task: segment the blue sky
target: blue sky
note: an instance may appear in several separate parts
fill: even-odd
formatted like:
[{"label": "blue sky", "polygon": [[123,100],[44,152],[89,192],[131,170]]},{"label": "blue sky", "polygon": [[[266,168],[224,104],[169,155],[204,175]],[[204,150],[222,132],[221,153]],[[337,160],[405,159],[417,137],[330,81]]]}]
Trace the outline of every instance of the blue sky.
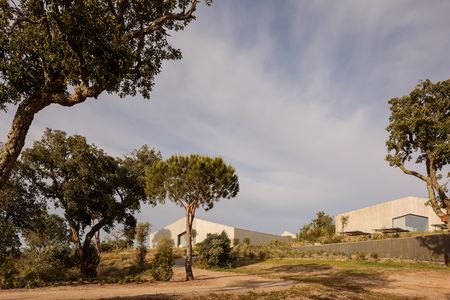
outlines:
[{"label": "blue sky", "polygon": [[[72,108],[50,107],[36,117],[27,139],[28,146],[48,127],[84,135],[93,143],[115,155],[127,153],[145,143],[160,150],[166,158],[172,154],[200,153],[213,156],[219,155],[236,167],[240,179],[241,191],[235,199],[221,201],[209,212],[199,212],[198,217],[240,227],[276,233],[288,230],[295,232],[319,210],[335,214],[408,195],[425,196],[425,188],[420,182],[391,167],[384,161],[386,133],[389,113],[388,99],[406,94],[422,79],[443,80],[450,78],[450,1],[264,1],[237,0],[233,1],[217,1],[210,7],[201,7],[197,14],[198,18],[187,30],[172,34],[172,43],[183,51],[184,60],[165,63],[149,102],[139,96],[123,99],[107,94]],[[138,217],[140,221],[149,221],[157,228],[184,216],[181,209],[172,205],[144,206]],[[4,140],[14,109],[1,114],[0,139]]]}]

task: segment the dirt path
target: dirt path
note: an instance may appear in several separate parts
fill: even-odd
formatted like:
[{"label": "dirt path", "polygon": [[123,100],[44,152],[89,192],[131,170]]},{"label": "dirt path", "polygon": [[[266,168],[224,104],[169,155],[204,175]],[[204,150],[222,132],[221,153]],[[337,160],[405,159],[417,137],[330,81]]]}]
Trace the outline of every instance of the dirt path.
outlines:
[{"label": "dirt path", "polygon": [[[230,272],[218,272],[198,269],[194,271],[196,277],[195,281],[188,282],[184,281],[184,270],[181,266],[174,268],[175,273],[173,279],[169,282],[159,282],[140,284],[91,284],[76,286],[46,287],[33,289],[22,289],[0,290],[0,300],[9,299],[16,299],[20,300],[29,299],[35,300],[48,299],[168,299],[175,295],[180,296],[194,297],[214,293],[241,293],[252,291],[259,293],[284,290],[296,285],[295,289],[307,289],[298,295],[308,299],[318,296],[349,299],[355,297],[359,298],[366,293],[378,292],[403,296],[413,299],[450,299],[450,272],[446,272],[430,270],[419,271],[411,270],[386,271],[365,275],[350,276],[346,273],[333,270],[333,268],[316,265],[288,266],[271,267],[264,265],[259,271],[266,271],[263,277]],[[282,280],[273,277],[282,277],[294,280]]]},{"label": "dirt path", "polygon": [[107,284],[103,285],[95,284],[89,284],[77,286],[46,287],[31,289],[22,289],[0,290],[0,299],[16,299],[21,300],[30,299],[34,300],[61,299],[107,299],[111,298],[122,299],[129,299],[137,297],[148,299],[166,299],[174,295],[189,295],[189,296],[204,295],[210,293],[220,293],[243,292],[253,290],[264,291],[285,289],[294,284],[292,281],[264,278],[257,276],[247,275],[229,272],[217,272],[197,269],[193,271],[196,277],[196,281],[186,282],[184,279],[184,272],[183,268],[176,267],[174,270],[174,276],[170,282],[162,282],[138,284]]},{"label": "dirt path", "polygon": [[408,297],[416,297],[428,299],[450,299],[450,287],[448,283],[450,282],[450,273],[446,272],[432,271],[403,271],[398,273],[390,272],[386,275],[385,285],[374,290],[382,292],[394,293],[400,295]]}]

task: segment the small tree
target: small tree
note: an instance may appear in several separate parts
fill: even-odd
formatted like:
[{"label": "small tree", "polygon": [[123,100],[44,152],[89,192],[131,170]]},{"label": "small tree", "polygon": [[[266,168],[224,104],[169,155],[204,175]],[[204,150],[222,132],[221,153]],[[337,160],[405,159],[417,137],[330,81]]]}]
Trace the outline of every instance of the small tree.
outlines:
[{"label": "small tree", "polygon": [[208,234],[205,240],[200,243],[200,247],[199,251],[200,257],[209,267],[219,267],[230,266],[232,260],[231,251],[231,242],[228,236],[224,230],[221,234]]},{"label": "small tree", "polygon": [[155,257],[151,265],[151,269],[150,270],[153,278],[158,281],[168,281],[172,278],[173,274],[173,267],[175,263],[173,257],[173,240],[164,238],[159,241],[155,255]]},{"label": "small tree", "polygon": [[67,224],[63,218],[54,214],[50,215],[43,213],[40,218],[34,221],[31,227],[23,232],[23,236],[27,246],[24,253],[27,260],[23,263],[25,273],[28,273],[26,277],[47,281],[52,280],[62,280],[66,278],[67,270],[74,266],[74,261],[69,244],[69,232]]},{"label": "small tree", "polygon": [[191,155],[189,156],[172,156],[168,160],[159,162],[148,169],[146,173],[147,177],[146,192],[150,198],[157,199],[162,202],[167,198],[184,208],[186,220],[186,233],[187,253],[185,262],[186,276],[186,280],[194,280],[192,269],[192,226],[194,219],[196,210],[200,205],[206,210],[212,209],[215,202],[223,198],[231,198],[236,196],[239,190],[238,178],[233,167],[224,163],[221,157],[212,158],[198,155]]},{"label": "small tree", "polygon": [[328,238],[332,237],[335,233],[335,226],[333,220],[333,218],[322,211],[320,211],[316,214],[316,218],[309,223],[305,224],[300,230],[298,236],[299,240],[302,240],[311,242],[315,242],[322,238]]},{"label": "small tree", "polygon": [[348,226],[349,216],[345,215],[343,215],[343,217],[342,215],[340,219],[341,225],[341,232],[343,233],[346,226],[347,224]]},{"label": "small tree", "polygon": [[[448,193],[447,181],[442,182],[449,174],[443,174],[443,169],[450,164],[450,79],[433,84],[429,79],[419,83],[409,95],[389,100],[391,114],[389,118],[389,126],[385,129],[389,132],[389,137],[386,143],[388,152],[386,159],[391,166],[398,167],[404,173],[415,177],[425,183],[428,194],[428,203],[439,218],[447,224],[448,231],[450,232],[450,225],[448,221],[450,214],[450,199]],[[407,163],[412,161],[418,164],[425,164],[425,172],[415,171],[406,165]]]},{"label": "small tree", "polygon": [[146,263],[145,258],[147,253],[147,249],[145,245],[150,229],[150,223],[146,222],[144,223],[138,223],[136,227],[136,233],[135,238],[137,245],[137,247],[136,262],[139,267],[143,267]]}]

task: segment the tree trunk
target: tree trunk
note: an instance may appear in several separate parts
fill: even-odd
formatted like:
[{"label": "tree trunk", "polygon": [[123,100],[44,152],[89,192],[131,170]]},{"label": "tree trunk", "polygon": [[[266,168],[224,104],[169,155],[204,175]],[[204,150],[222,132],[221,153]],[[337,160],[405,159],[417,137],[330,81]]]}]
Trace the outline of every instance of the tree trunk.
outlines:
[{"label": "tree trunk", "polygon": [[100,230],[96,232],[95,237],[95,242],[96,248],[99,253],[101,252],[101,247],[100,234]]},{"label": "tree trunk", "polygon": [[187,209],[186,212],[186,254],[185,265],[186,279],[187,281],[192,280],[194,280],[194,277],[192,269],[192,224],[194,217],[194,213],[189,209]]},{"label": "tree trunk", "polygon": [[35,115],[38,112],[50,104],[50,102],[37,98],[32,98],[25,100],[19,105],[14,117],[6,142],[0,150],[0,190],[8,180],[23,147],[25,142],[25,139]]},{"label": "tree trunk", "polygon": [[449,235],[450,233],[450,207],[447,207],[446,209],[447,219],[446,217],[447,221],[446,223],[447,227],[447,231]]},{"label": "tree trunk", "polygon": [[99,261],[99,257],[97,252],[95,248],[91,244],[92,240],[90,238],[86,238],[84,242],[82,247],[76,251],[79,253],[80,261],[80,270],[81,276],[89,278],[96,277],[97,273],[97,268]]}]

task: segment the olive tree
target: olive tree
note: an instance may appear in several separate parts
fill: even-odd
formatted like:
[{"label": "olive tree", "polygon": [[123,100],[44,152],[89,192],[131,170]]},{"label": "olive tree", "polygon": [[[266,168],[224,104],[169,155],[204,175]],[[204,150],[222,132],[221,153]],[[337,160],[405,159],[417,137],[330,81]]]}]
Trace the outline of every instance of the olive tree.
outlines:
[{"label": "olive tree", "polygon": [[215,202],[223,198],[232,198],[236,196],[239,190],[238,178],[233,167],[225,163],[220,157],[212,158],[198,155],[182,156],[175,155],[164,161],[159,161],[146,170],[146,190],[148,197],[158,200],[162,202],[167,198],[174,202],[175,204],[184,208],[186,221],[186,235],[187,253],[185,262],[186,280],[194,280],[192,269],[192,227],[197,207],[201,206],[206,210],[213,208]]},{"label": "olive tree", "polygon": [[[133,155],[119,159],[109,156],[102,150],[93,145],[87,143],[85,138],[78,135],[68,136],[62,131],[47,130],[41,140],[35,142],[32,148],[24,150],[21,160],[24,166],[24,174],[28,179],[38,190],[42,198],[51,200],[58,207],[62,209],[71,232],[71,241],[75,244],[80,261],[80,270],[83,276],[95,276],[97,262],[95,250],[92,246],[92,241],[96,233],[102,229],[108,232],[116,223],[122,223],[127,227],[133,227],[137,224],[133,214],[140,209],[140,202],[146,201],[144,181],[144,166],[149,165],[160,159],[160,154],[144,146]],[[92,257],[93,263],[89,262]]]},{"label": "olive tree", "polygon": [[[445,168],[450,162],[450,80],[433,83],[429,80],[421,81],[407,96],[389,99],[390,111],[389,124],[387,128],[389,135],[386,143],[388,152],[386,159],[391,166],[397,167],[406,174],[416,177],[426,185],[428,196],[428,203],[445,224],[450,232],[450,225],[448,221],[450,213],[450,202],[447,185],[448,181],[444,181],[450,174],[444,174]],[[411,162],[423,166],[425,171],[418,171],[407,164]]]},{"label": "olive tree", "polygon": [[[96,98],[104,92],[117,94],[122,97],[139,93],[149,99],[156,75],[160,72],[163,61],[181,59],[181,52],[169,44],[168,37],[170,32],[182,30],[195,18],[194,14],[200,0],[155,0],[149,1],[137,0],[0,0],[0,111],[15,106],[16,110],[6,142],[0,150],[0,188],[5,184],[24,145],[26,136],[35,115],[40,111],[52,104],[70,107],[83,102],[90,98]],[[203,0],[208,6],[212,0]]]}]

